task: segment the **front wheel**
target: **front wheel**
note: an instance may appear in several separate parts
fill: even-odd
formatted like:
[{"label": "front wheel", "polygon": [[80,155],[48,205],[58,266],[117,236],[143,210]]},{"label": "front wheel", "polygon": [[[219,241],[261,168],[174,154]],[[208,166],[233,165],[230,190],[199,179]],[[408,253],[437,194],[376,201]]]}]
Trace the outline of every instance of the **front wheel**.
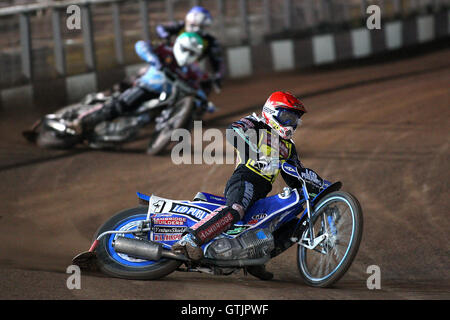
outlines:
[{"label": "front wheel", "polygon": [[[180,266],[182,262],[174,260],[162,259],[154,261],[143,260],[131,257],[127,255],[115,252],[112,243],[117,237],[122,236],[133,238],[139,237],[142,238],[142,234],[129,233],[125,234],[120,233],[103,236],[100,240],[96,249],[97,259],[97,263],[101,271],[111,276],[125,279],[148,280],[159,279],[173,272]],[[96,238],[105,231],[127,231],[137,229],[141,221],[146,219],[148,210],[144,207],[137,207],[119,212],[100,227],[94,236]],[[146,238],[148,241],[148,234]]]},{"label": "front wheel", "polygon": [[151,137],[149,143],[147,150],[147,154],[152,155],[156,155],[161,152],[170,144],[173,131],[186,125],[189,120],[192,113],[193,105],[193,99],[190,97],[185,97],[176,103],[172,110],[170,110],[170,118],[165,122],[163,127],[159,130],[154,132]]},{"label": "front wheel", "polygon": [[[361,206],[358,201],[354,196],[346,192],[338,191],[333,192],[326,196],[315,206],[311,220],[313,233],[315,238],[325,235],[325,239],[312,250],[300,245],[298,246],[297,257],[297,264],[300,274],[307,285],[315,287],[330,287],[340,279],[346,272],[352,263],[358,251],[363,231],[363,219]],[[309,239],[309,231],[307,227],[302,235],[302,239]]]}]

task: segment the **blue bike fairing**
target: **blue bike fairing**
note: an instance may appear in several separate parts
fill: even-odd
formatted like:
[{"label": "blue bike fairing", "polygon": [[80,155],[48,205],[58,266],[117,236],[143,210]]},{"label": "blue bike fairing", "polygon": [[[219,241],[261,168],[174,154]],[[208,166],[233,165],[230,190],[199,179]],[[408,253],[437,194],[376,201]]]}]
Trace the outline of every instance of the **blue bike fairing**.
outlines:
[{"label": "blue bike fairing", "polygon": [[204,197],[206,202],[216,203],[217,204],[225,205],[226,201],[226,200],[224,197],[204,192],[199,192],[199,194],[200,194]]},{"label": "blue bike fairing", "polygon": [[147,71],[138,81],[141,87],[143,87],[151,91],[160,92],[158,93],[165,92],[169,95],[172,90],[172,86],[170,82],[166,78],[165,73],[153,67],[150,67]]},{"label": "blue bike fairing", "polygon": [[138,198],[146,201],[150,201],[150,199],[151,197],[145,194],[138,192],[137,191]]},{"label": "blue bike fairing", "polygon": [[[303,210],[303,196],[299,194],[297,190],[293,190],[289,196],[285,198],[279,194],[264,198],[256,201],[254,205],[249,208],[240,223],[245,224],[249,224],[254,227],[256,226],[265,227],[267,222],[271,221],[273,217],[282,215],[285,213],[294,213],[290,217],[294,217],[299,213],[299,210]],[[281,219],[278,223],[282,222]]]}]

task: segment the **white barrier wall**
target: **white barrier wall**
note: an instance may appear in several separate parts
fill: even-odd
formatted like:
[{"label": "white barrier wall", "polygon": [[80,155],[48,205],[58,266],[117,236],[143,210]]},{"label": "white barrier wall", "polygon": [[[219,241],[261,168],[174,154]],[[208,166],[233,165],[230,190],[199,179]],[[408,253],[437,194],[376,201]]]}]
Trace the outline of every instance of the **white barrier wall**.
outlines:
[{"label": "white barrier wall", "polygon": [[313,36],[312,40],[313,60],[315,65],[330,63],[336,60],[335,46],[334,39],[334,35],[330,34],[323,35]]},{"label": "white barrier wall", "polygon": [[402,23],[400,21],[396,21],[394,22],[390,22],[385,24],[385,29],[386,48],[390,50],[401,48],[403,43],[402,35],[403,31],[402,27],[403,27]]},{"label": "white barrier wall", "polygon": [[241,47],[228,48],[227,53],[227,59],[229,76],[232,78],[236,78],[248,76],[252,75],[252,63],[251,58],[250,47],[243,46]]},{"label": "white barrier wall", "polygon": [[430,15],[427,16],[417,17],[417,28],[418,42],[421,43],[433,40],[434,38],[435,30],[434,26],[435,26],[434,16]]},{"label": "white barrier wall", "polygon": [[[224,57],[227,69],[227,77],[232,79],[252,76],[262,71],[267,72],[293,70],[297,68],[328,64],[343,60],[363,58],[385,51],[398,49],[413,45],[429,42],[437,38],[448,37],[450,33],[450,10],[433,15],[418,16],[413,20],[399,21],[393,21],[382,23],[382,30],[369,30],[365,28],[360,28],[334,34],[323,34],[301,39],[278,39],[254,48],[249,45],[226,48]],[[87,93],[96,91],[100,87],[101,77],[95,72],[67,77],[58,86],[58,90],[65,90],[62,95],[70,102],[79,100]],[[0,107],[4,108],[9,105],[30,106],[43,89],[46,84],[34,84],[3,89],[0,90]],[[137,64],[123,67],[123,74],[128,75],[135,74],[144,64]],[[107,77],[111,77],[110,73],[106,73]],[[47,90],[51,95],[53,91]]]},{"label": "white barrier wall", "polygon": [[351,36],[353,52],[353,57],[357,58],[364,57],[365,57],[371,54],[372,52],[370,33],[369,29],[364,28],[360,28],[360,29],[351,30]]},{"label": "white barrier wall", "polygon": [[289,70],[294,69],[295,65],[294,50],[294,46],[293,41],[289,40],[280,40],[271,42],[270,46],[273,59],[273,67],[274,71],[278,71]]}]

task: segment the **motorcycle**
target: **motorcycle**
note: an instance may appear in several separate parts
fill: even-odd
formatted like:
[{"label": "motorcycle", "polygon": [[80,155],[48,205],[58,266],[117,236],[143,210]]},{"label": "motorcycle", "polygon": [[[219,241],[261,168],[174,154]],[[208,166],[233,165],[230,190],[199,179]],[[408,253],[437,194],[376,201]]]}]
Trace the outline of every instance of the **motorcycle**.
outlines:
[{"label": "motorcycle", "polygon": [[[85,113],[103,106],[108,100],[117,98],[124,89],[129,86],[116,86],[112,93],[104,92],[89,94],[79,103],[65,107],[40,119],[28,130],[23,131],[23,136],[29,141],[41,147],[49,148],[68,149],[80,143],[87,142],[88,146],[96,149],[117,147],[136,138],[143,128],[154,123],[154,128],[151,134],[147,149],[147,154],[154,155],[160,153],[169,145],[172,133],[175,129],[182,128],[190,129],[193,121],[199,119],[205,111],[214,112],[215,106],[207,100],[206,93],[195,89],[173,72],[168,69],[163,69],[167,81],[171,83],[172,89],[170,93],[162,92],[159,97],[145,102],[134,111],[123,115],[111,121],[105,121],[98,124],[92,132],[78,134],[67,124]],[[213,86],[214,81],[208,77],[206,72],[202,76],[202,84]]]},{"label": "motorcycle", "polygon": [[301,278],[309,285],[315,287],[330,287],[344,275],[352,263],[358,251],[363,231],[363,219],[361,206],[356,198],[351,194],[340,190],[342,186],[341,182],[324,181],[323,189],[316,195],[308,192],[306,182],[301,176],[295,166],[285,162],[281,165],[281,169],[301,182],[302,187],[298,189],[285,188],[281,193],[261,199],[248,209],[243,219],[237,223],[233,227],[202,246],[204,257],[200,262],[190,260],[187,256],[170,251],[172,245],[180,239],[185,229],[192,226],[214,210],[225,204],[225,198],[199,191],[192,201],[167,199],[154,195],[149,196],[138,192],[140,206],[119,212],[103,224],[94,235],[94,240],[89,250],[74,257],[72,263],[85,270],[99,270],[109,276],[127,279],[159,279],[175,271],[208,273],[214,275],[228,275],[243,269],[245,273],[248,267],[262,265],[297,243],[297,265]]}]

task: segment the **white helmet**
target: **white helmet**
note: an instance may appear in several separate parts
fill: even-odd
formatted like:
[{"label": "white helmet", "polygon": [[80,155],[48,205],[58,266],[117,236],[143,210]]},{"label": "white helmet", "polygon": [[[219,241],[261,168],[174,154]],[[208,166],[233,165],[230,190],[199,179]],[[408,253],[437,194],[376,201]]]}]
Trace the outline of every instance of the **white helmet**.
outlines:
[{"label": "white helmet", "polygon": [[187,32],[199,32],[212,23],[212,19],[211,15],[208,10],[203,7],[199,6],[193,6],[187,14],[185,18],[185,28]]},{"label": "white helmet", "polygon": [[198,34],[190,32],[185,32],[176,38],[173,50],[175,58],[179,66],[182,67],[191,64],[197,60],[201,55],[203,51],[203,40]]}]

